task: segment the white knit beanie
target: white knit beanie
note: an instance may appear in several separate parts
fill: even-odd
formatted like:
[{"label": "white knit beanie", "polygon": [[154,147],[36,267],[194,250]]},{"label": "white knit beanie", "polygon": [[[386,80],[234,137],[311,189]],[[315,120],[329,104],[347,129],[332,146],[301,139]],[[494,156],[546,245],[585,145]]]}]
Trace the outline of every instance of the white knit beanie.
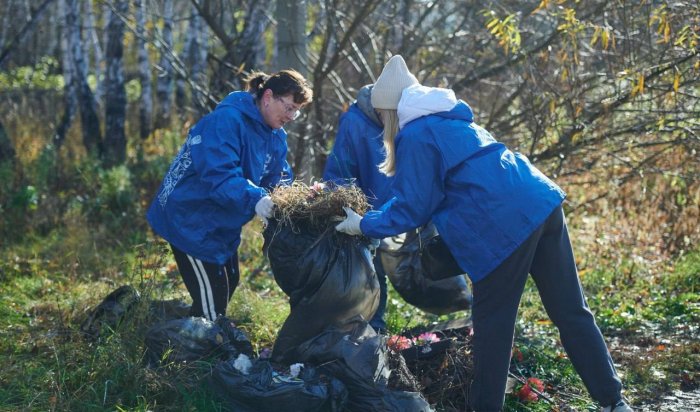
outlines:
[{"label": "white knit beanie", "polygon": [[401,97],[402,91],[407,87],[419,83],[415,76],[410,73],[403,58],[399,55],[394,55],[385,65],[371,92],[371,100],[372,106],[376,109],[392,109],[396,110]]}]

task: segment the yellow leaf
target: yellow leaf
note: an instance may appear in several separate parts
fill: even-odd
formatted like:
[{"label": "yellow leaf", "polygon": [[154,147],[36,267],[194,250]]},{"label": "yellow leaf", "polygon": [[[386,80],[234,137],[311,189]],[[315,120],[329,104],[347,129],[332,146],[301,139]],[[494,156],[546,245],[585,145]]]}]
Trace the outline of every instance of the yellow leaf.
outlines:
[{"label": "yellow leaf", "polygon": [[673,87],[674,92],[678,92],[680,85],[680,74],[678,73],[676,73],[674,78]]},{"label": "yellow leaf", "polygon": [[593,46],[595,45],[597,41],[600,36],[601,29],[600,27],[596,27],[594,31],[594,33],[591,40],[590,45]]},{"label": "yellow leaf", "polygon": [[531,15],[535,13],[540,10],[547,8],[549,1],[550,0],[542,0],[540,4],[538,6],[531,14]]},{"label": "yellow leaf", "polygon": [[549,103],[549,108],[550,114],[554,114],[556,110],[556,101],[553,99],[551,99]]},{"label": "yellow leaf", "polygon": [[631,96],[634,97],[638,94],[640,94],[644,93],[644,75],[640,74],[637,79],[637,81],[636,85],[632,88],[631,92]]},{"label": "yellow leaf", "polygon": [[662,117],[657,121],[657,128],[658,130],[662,130],[665,126],[665,119],[666,118]]},{"label": "yellow leaf", "polygon": [[604,50],[607,50],[608,48],[610,36],[608,31],[606,30],[605,29],[602,33],[601,37]]}]

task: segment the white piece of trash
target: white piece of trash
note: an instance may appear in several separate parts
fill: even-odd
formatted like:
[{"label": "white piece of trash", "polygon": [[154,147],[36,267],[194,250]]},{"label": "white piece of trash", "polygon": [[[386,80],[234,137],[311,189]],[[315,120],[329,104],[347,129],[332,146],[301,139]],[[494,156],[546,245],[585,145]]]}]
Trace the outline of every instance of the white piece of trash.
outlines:
[{"label": "white piece of trash", "polygon": [[244,375],[248,375],[249,372],[252,366],[252,363],[247,355],[241,353],[236,359],[233,364],[234,368],[240,372]]}]

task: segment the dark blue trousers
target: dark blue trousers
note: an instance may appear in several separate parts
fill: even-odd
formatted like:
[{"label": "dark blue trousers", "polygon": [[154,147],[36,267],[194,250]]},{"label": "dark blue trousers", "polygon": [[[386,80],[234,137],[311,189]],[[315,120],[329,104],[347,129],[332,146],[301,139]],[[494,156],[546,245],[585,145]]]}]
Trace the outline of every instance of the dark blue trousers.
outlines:
[{"label": "dark blue trousers", "polygon": [[388,294],[387,287],[387,277],[381,261],[381,252],[377,249],[373,261],[380,288],[380,295],[379,304],[377,310],[368,323],[378,332],[386,330],[385,312],[386,312]]},{"label": "dark blue trousers", "polygon": [[575,369],[582,379],[592,398],[602,405],[610,405],[621,399],[622,387],[603,337],[585,300],[580,283],[563,211],[559,206],[538,229],[510,256],[485,278],[473,285],[474,300],[472,310],[474,333],[473,346],[474,364],[474,377],[470,391],[470,407],[476,411],[501,411],[504,401],[504,394],[509,367],[516,318],[519,304],[528,274],[533,277],[547,314],[559,331],[561,342]]}]

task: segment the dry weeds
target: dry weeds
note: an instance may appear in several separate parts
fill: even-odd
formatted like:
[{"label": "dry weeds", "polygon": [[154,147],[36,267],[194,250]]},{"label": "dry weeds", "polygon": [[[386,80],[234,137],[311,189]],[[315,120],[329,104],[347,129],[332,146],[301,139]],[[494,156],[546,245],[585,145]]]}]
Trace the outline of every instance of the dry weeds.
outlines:
[{"label": "dry weeds", "polygon": [[292,185],[278,187],[272,192],[271,197],[275,206],[274,216],[280,223],[293,225],[306,224],[316,227],[326,226],[331,222],[342,220],[346,216],[343,207],[350,207],[362,216],[370,207],[369,202],[363,192],[356,186],[352,184],[346,185],[337,185],[330,183],[317,182],[310,186],[296,180]]}]

